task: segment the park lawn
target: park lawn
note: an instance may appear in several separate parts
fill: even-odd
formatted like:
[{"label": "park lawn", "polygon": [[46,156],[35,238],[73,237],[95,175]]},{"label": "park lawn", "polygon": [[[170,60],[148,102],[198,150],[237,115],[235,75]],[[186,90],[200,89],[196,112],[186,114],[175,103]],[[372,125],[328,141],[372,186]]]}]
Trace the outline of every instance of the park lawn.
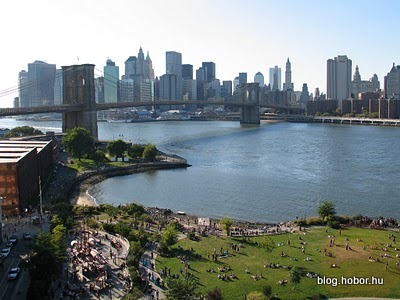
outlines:
[{"label": "park lawn", "polygon": [[[221,288],[224,299],[241,299],[251,291],[262,291],[265,284],[272,287],[272,295],[276,295],[282,299],[305,299],[310,296],[317,295],[324,295],[330,297],[359,296],[400,298],[400,266],[396,266],[397,260],[394,255],[400,252],[393,249],[397,247],[388,237],[388,233],[395,234],[397,245],[400,237],[399,233],[390,231],[354,228],[344,229],[340,235],[338,230],[322,227],[315,227],[307,230],[307,234],[299,233],[277,235],[266,237],[237,238],[212,236],[208,237],[201,237],[200,241],[192,241],[188,239],[182,239],[172,247],[172,252],[169,257],[157,256],[156,267],[159,271],[167,265],[171,270],[171,274],[180,274],[180,269],[185,267],[176,256],[188,256],[190,263],[190,272],[199,282],[198,291],[204,294],[216,287]],[[304,275],[308,272],[314,272],[322,277],[336,278],[340,281],[342,277],[370,277],[383,278],[384,285],[341,285],[317,284],[317,278],[310,278],[303,276],[298,284],[290,282],[290,271],[285,267],[298,267]],[[239,279],[220,280],[216,275],[224,273],[218,271],[218,267],[223,266],[232,268],[226,274],[234,273]],[[213,262],[211,257],[215,247],[218,255],[222,247],[223,251],[228,250],[229,256]],[[276,247],[270,252],[258,246],[267,242],[270,237]],[[380,250],[388,244],[393,244],[387,251],[391,258],[381,258],[381,254],[386,253]],[[235,252],[230,248],[233,243],[237,245],[243,245],[239,252]],[[329,247],[330,235],[335,235],[335,247]],[[280,264],[278,268],[263,267],[266,263]],[[324,249],[332,253],[332,257],[324,256]],[[278,284],[278,280],[289,280],[285,285]],[[370,255],[381,262],[367,260]],[[205,270],[212,268],[217,272],[211,274]],[[258,280],[253,280],[252,275],[263,276]],[[344,249],[348,242],[352,250]],[[306,249],[304,254],[301,250],[302,245]],[[304,261],[308,256],[313,261]],[[249,275],[244,272],[246,268],[250,271]],[[332,264],[336,264],[337,268],[331,268]],[[281,253],[285,252],[286,256],[282,258]],[[389,265],[386,271],[386,260]],[[202,256],[196,258],[195,254]]]}]

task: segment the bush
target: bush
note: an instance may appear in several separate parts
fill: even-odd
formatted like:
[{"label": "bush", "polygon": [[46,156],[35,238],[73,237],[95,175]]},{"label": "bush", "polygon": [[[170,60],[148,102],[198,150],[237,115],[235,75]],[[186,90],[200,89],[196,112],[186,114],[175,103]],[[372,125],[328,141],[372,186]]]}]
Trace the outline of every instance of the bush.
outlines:
[{"label": "bush", "polygon": [[96,150],[91,154],[90,158],[94,161],[97,162],[101,162],[108,161],[108,160],[104,152],[100,150]]},{"label": "bush", "polygon": [[328,226],[329,227],[335,229],[340,229],[341,225],[340,227],[340,222],[337,220],[328,220],[327,224]]}]

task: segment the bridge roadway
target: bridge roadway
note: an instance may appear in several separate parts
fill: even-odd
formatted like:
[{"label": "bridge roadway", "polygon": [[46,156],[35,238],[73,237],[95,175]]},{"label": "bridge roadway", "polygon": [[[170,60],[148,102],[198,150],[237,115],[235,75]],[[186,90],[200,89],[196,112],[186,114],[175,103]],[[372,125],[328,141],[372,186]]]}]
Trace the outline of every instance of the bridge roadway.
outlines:
[{"label": "bridge roadway", "polygon": [[[186,105],[222,105],[231,106],[250,107],[258,105],[264,107],[288,110],[294,109],[298,109],[297,107],[262,103],[257,104],[249,102],[233,102],[225,101],[222,99],[214,99],[210,100],[160,100],[141,102],[140,101],[134,102],[125,102],[103,103],[97,103],[93,109],[94,110],[105,110],[119,108],[133,107],[154,106],[165,105],[169,106]],[[28,107],[20,108],[0,108],[0,116],[7,116],[31,114],[48,113],[59,113],[79,111],[85,110],[84,105],[82,104],[63,104],[65,105],[49,106]]]}]

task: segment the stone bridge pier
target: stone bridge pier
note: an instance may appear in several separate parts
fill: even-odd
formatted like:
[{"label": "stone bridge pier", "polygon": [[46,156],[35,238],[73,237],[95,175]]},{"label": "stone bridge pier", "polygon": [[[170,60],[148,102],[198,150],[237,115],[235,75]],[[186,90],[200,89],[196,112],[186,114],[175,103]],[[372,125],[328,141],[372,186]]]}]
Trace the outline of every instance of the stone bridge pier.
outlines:
[{"label": "stone bridge pier", "polygon": [[260,89],[258,83],[248,83],[240,85],[239,90],[239,103],[242,103],[240,123],[243,124],[260,124]]},{"label": "stone bridge pier", "polygon": [[62,131],[65,132],[76,127],[82,127],[88,129],[96,141],[98,138],[97,115],[95,96],[94,71],[94,64],[85,64],[81,65],[62,66],[63,76],[63,105],[81,105],[81,110],[63,113]]}]

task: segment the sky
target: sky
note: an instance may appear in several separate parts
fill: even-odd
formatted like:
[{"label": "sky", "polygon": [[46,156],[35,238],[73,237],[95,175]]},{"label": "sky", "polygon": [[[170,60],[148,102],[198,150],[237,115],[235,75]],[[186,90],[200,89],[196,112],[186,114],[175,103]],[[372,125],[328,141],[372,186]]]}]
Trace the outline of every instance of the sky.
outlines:
[{"label": "sky", "polygon": [[295,90],[301,90],[303,83],[307,83],[310,93],[317,87],[326,94],[326,60],[341,55],[346,55],[352,60],[353,72],[358,64],[362,79],[367,80],[376,73],[383,89],[383,78],[390,70],[393,63],[400,64],[400,40],[398,36],[400,1],[396,0],[245,0],[116,0],[112,1],[96,0],[18,0],[2,0],[0,4],[1,54],[3,58],[0,69],[0,107],[12,107],[12,102],[17,93],[1,96],[7,90],[18,87],[18,71],[27,70],[27,64],[39,59],[60,66],[88,63],[96,65],[95,76],[100,76],[107,59],[112,59],[120,69],[120,76],[124,73],[124,62],[130,56],[136,56],[140,47],[150,54],[157,77],[165,73],[165,51],[176,51],[182,53],[182,63],[193,65],[195,71],[205,61],[216,62],[216,77],[222,80],[232,80],[241,72],[248,72],[248,82],[252,82],[255,74],[260,71],[269,83],[269,69],[276,65],[282,69],[282,84],[284,80],[285,63],[288,57],[291,61],[292,75]]}]

